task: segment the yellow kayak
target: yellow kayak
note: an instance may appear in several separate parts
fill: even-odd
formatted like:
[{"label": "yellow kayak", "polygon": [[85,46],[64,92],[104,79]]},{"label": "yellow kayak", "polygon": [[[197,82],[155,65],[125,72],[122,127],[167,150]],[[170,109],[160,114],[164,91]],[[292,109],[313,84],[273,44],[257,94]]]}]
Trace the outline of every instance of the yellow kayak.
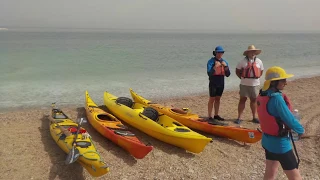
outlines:
[{"label": "yellow kayak", "polygon": [[191,130],[187,127],[178,122],[171,118],[163,114],[160,114],[154,109],[138,103],[133,103],[131,99],[124,97],[117,97],[105,91],[104,96],[104,103],[112,114],[134,127],[153,137],[162,141],[182,148],[194,153],[198,153],[202,152],[205,147],[212,139],[204,136]]},{"label": "yellow kayak", "polygon": [[[76,161],[81,164],[93,177],[98,177],[103,175],[109,172],[109,167],[102,161],[100,156],[95,147],[90,136],[85,129],[81,127],[76,142],[76,147],[79,151],[80,156]],[[72,146],[75,137],[76,131],[78,124],[73,121],[66,116],[60,109],[53,108],[49,117],[50,121],[50,134],[54,140],[62,150],[68,154]]]},{"label": "yellow kayak", "polygon": [[246,143],[255,143],[261,140],[262,136],[261,132],[257,130],[238,127],[226,125],[214,125],[210,124],[202,118],[200,118],[198,114],[194,114],[189,112],[182,109],[167,107],[150,101],[144,98],[136,93],[131,89],[130,90],[131,95],[134,101],[153,108],[162,113],[174,119],[188,127],[192,129],[198,130],[209,133],[219,136],[239,141]]}]

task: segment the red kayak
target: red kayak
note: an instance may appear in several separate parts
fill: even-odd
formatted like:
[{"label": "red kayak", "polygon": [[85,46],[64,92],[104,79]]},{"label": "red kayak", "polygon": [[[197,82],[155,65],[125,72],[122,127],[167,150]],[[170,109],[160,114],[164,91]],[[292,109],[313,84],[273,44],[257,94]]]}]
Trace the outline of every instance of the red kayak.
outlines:
[{"label": "red kayak", "polygon": [[89,96],[88,91],[86,91],[86,105],[85,107],[87,116],[90,123],[99,133],[116,144],[120,146],[129,152],[133,156],[138,159],[143,159],[153,148],[153,146],[146,145],[139,140],[133,133],[129,131],[127,127],[122,124],[118,119],[111,114],[106,112],[98,107]]}]

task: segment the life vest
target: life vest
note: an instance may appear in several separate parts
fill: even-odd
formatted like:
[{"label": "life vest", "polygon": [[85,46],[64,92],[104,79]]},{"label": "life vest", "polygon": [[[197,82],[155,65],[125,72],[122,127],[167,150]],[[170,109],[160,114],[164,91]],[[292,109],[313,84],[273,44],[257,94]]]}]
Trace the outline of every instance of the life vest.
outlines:
[{"label": "life vest", "polygon": [[[269,135],[274,136],[282,137],[287,136],[290,130],[290,128],[284,124],[284,122],[279,118],[273,117],[275,116],[270,115],[267,109],[267,105],[271,97],[267,96],[263,96],[259,95],[257,99],[258,108],[257,106],[257,108],[258,116],[260,120],[260,124],[262,132]],[[292,111],[292,106],[289,99],[286,95],[282,93],[282,95],[289,109]]]},{"label": "life vest", "polygon": [[[220,75],[224,76],[225,74],[225,70],[223,65],[222,65],[218,67],[215,66],[213,67],[215,71],[214,71],[213,75]],[[215,63],[216,61],[221,62],[215,59]]]},{"label": "life vest", "polygon": [[[251,61],[247,58],[249,57],[246,57],[247,61],[247,66],[242,70],[241,77],[246,78],[254,78],[256,79],[260,77],[261,75],[261,69],[257,67],[256,58],[255,56],[254,60],[252,64]],[[253,73],[253,77],[252,75]]]}]

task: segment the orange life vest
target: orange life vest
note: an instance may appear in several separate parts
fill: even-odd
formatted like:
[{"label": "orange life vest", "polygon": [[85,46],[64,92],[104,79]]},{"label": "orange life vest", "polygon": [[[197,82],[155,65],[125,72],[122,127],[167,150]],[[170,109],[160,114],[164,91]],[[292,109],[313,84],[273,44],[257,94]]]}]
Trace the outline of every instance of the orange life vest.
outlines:
[{"label": "orange life vest", "polygon": [[[224,76],[225,74],[225,70],[223,65],[222,65],[218,67],[214,66],[214,70],[215,70],[213,74],[214,75],[223,75]],[[221,61],[215,60],[216,61],[220,62]]]},{"label": "orange life vest", "polygon": [[[257,103],[258,105],[257,110],[261,128],[262,132],[269,135],[282,137],[287,136],[290,129],[286,126],[282,120],[270,115],[267,109],[267,105],[270,99],[270,97],[268,96],[261,96],[259,95],[257,99]],[[282,95],[290,111],[292,111],[292,106],[289,99],[286,95],[282,93]]]},{"label": "orange life vest", "polygon": [[[256,58],[254,58],[254,62],[252,64],[251,61],[247,58],[249,57],[246,57],[247,61],[247,66],[242,70],[241,77],[246,78],[259,78],[261,75],[261,69],[256,66],[257,62],[256,64]],[[252,73],[253,75],[253,76],[251,75]]]}]

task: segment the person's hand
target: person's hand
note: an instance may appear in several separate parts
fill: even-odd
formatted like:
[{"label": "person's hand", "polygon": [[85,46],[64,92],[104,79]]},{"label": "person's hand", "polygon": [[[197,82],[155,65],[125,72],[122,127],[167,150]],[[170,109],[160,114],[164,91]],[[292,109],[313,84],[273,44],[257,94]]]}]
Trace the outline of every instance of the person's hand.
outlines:
[{"label": "person's hand", "polygon": [[220,64],[225,67],[228,65],[224,62],[224,61]]},{"label": "person's hand", "polygon": [[299,140],[305,137],[305,134],[301,134],[297,136],[299,137],[298,138]]},{"label": "person's hand", "polygon": [[215,62],[215,67],[220,67],[221,65],[222,64],[218,61]]}]

